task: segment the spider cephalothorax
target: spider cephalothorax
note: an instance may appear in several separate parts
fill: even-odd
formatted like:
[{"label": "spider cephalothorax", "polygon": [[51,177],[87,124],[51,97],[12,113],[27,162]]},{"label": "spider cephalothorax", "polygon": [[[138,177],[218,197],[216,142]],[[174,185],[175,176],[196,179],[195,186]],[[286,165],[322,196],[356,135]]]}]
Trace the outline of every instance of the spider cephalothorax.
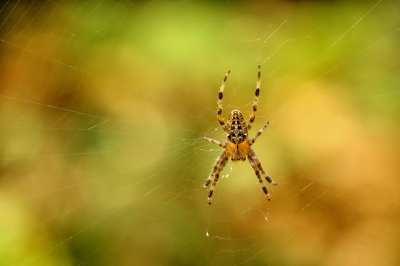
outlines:
[{"label": "spider cephalothorax", "polygon": [[207,141],[218,145],[224,149],[217,159],[209,176],[203,187],[205,188],[213,181],[211,188],[208,195],[208,203],[211,204],[211,198],[220,174],[230,157],[234,161],[240,160],[244,161],[247,157],[254,171],[264,192],[270,200],[268,192],[261,177],[261,175],[270,183],[277,185],[277,183],[271,180],[262,167],[258,158],[254,151],[251,147],[269,123],[268,121],[252,140],[248,140],[248,133],[255,119],[257,108],[257,103],[260,90],[260,65],[258,71],[258,78],[253,107],[253,112],[249,120],[249,124],[247,125],[240,110],[234,110],[230,113],[228,121],[226,125],[221,115],[222,113],[222,106],[223,92],[227,78],[230,72],[227,73],[220,89],[219,95],[217,117],[219,122],[228,137],[224,144],[215,140],[204,137]]}]

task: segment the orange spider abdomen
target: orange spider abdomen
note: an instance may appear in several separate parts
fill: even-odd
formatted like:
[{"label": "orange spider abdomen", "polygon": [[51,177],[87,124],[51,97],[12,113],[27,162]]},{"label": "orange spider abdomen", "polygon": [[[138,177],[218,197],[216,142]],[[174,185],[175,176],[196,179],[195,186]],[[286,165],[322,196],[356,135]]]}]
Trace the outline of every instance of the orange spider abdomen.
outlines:
[{"label": "orange spider abdomen", "polygon": [[228,141],[229,141],[235,144],[239,144],[247,140],[248,136],[248,131],[246,123],[243,117],[243,116],[239,110],[234,110],[230,113],[229,118],[227,124],[227,131],[228,137],[227,135]]},{"label": "orange spider abdomen", "polygon": [[232,161],[242,160],[242,161],[246,160],[246,156],[248,153],[248,131],[247,126],[242,114],[239,110],[234,110],[229,114],[229,119],[227,123],[227,131],[228,147],[228,151],[231,156]]}]

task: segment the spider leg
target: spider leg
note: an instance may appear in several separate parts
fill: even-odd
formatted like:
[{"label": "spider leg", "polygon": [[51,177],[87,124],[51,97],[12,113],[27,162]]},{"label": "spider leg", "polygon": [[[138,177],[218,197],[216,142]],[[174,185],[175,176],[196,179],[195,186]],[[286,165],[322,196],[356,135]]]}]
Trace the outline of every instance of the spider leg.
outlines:
[{"label": "spider leg", "polygon": [[270,200],[270,197],[267,188],[265,186],[260,174],[260,172],[256,164],[250,155],[249,157],[248,155],[248,159],[250,164],[254,170],[256,175],[259,180],[259,182],[262,188],[264,193],[268,196],[268,200]]},{"label": "spider leg", "polygon": [[226,142],[223,144],[215,140],[204,137],[202,138],[210,142],[211,143],[216,144],[223,148],[226,148],[227,144],[226,146]]},{"label": "spider leg", "polygon": [[218,100],[218,109],[217,116],[218,120],[224,131],[225,133],[226,131],[226,126],[223,119],[221,115],[222,113],[222,106],[223,92],[225,85],[225,83],[230,72],[229,70],[226,75],[220,88]]},{"label": "spider leg", "polygon": [[263,127],[262,129],[258,131],[256,135],[252,140],[248,141],[248,142],[250,146],[253,145],[256,140],[261,134],[268,125],[269,124],[269,120]]},{"label": "spider leg", "polygon": [[262,176],[270,183],[271,183],[276,186],[278,184],[274,181],[267,175],[262,167],[260,162],[257,156],[254,151],[250,146],[249,148],[249,154],[248,156],[252,158],[252,159],[255,163],[257,167],[261,172]]},{"label": "spider leg", "polygon": [[219,178],[219,175],[220,173],[226,165],[226,164],[228,161],[229,157],[226,156],[219,166],[215,175],[215,177],[209,192],[208,197],[208,202],[210,206],[211,204],[211,200],[213,193],[215,189],[216,184]]},{"label": "spider leg", "polygon": [[256,88],[254,101],[253,108],[253,113],[251,114],[248,126],[248,130],[250,130],[255,119],[257,108],[257,103],[260,90],[260,66],[259,64],[258,71],[258,75],[257,88]]},{"label": "spider leg", "polygon": [[227,157],[227,153],[226,150],[223,150],[222,152],[216,160],[216,161],[213,166],[212,170],[207,180],[203,186],[203,188],[205,188],[210,184],[213,179],[213,178],[222,162],[223,162],[225,157]]}]

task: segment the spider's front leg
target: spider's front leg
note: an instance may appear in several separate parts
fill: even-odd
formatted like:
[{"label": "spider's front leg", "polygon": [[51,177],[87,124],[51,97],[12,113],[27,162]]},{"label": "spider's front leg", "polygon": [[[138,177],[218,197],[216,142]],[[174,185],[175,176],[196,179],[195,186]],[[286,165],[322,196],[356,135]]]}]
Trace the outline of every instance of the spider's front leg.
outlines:
[{"label": "spider's front leg", "polygon": [[[249,147],[249,151],[248,156],[250,162],[250,157],[254,162],[256,166],[261,172],[262,176],[270,183],[271,183],[276,186],[278,184],[270,178],[265,172],[261,165],[261,164],[257,156],[254,151],[251,147]],[[254,170],[254,167],[253,168]]]},{"label": "spider's front leg", "polygon": [[203,186],[203,188],[205,188],[210,184],[213,179],[214,175],[216,174],[219,167],[224,160],[225,157],[227,157],[227,153],[226,150],[223,150],[221,154],[219,156],[214,164],[211,172],[207,180]]},{"label": "spider's front leg", "polygon": [[220,172],[221,172],[226,165],[226,162],[227,164],[229,158],[227,157],[225,157],[223,161],[221,163],[217,170],[216,174],[208,195],[208,202],[210,206],[211,204],[211,199],[216,186],[217,180],[218,182]]},{"label": "spider's front leg", "polygon": [[256,164],[252,158],[253,157],[248,156],[248,159],[250,164],[254,170],[257,177],[259,181],[260,185],[262,188],[264,193],[268,196],[268,200],[270,200],[270,197],[267,188],[265,186],[260,174],[260,172]]}]

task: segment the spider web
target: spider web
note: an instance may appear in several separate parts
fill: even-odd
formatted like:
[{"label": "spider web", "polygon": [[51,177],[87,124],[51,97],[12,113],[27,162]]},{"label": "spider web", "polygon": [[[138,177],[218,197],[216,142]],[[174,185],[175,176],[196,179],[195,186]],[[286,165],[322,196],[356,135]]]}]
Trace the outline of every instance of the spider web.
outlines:
[{"label": "spider web", "polygon": [[[0,5],[0,171],[0,265],[369,265],[399,265],[399,137],[399,3],[390,0],[354,2],[344,1],[224,1],[213,2],[175,1],[8,1]],[[264,168],[278,186],[267,185],[272,201],[267,201],[248,162],[228,163],[221,175],[210,207],[207,203],[207,191],[201,188],[221,150],[219,146],[203,141],[203,136],[221,141],[225,139],[216,117],[218,91],[226,71],[231,70],[225,89],[222,115],[226,118],[232,109],[239,109],[247,119],[251,113],[259,65],[261,65],[261,88],[257,116],[249,136],[254,135],[269,120],[269,125],[253,146]]]}]

